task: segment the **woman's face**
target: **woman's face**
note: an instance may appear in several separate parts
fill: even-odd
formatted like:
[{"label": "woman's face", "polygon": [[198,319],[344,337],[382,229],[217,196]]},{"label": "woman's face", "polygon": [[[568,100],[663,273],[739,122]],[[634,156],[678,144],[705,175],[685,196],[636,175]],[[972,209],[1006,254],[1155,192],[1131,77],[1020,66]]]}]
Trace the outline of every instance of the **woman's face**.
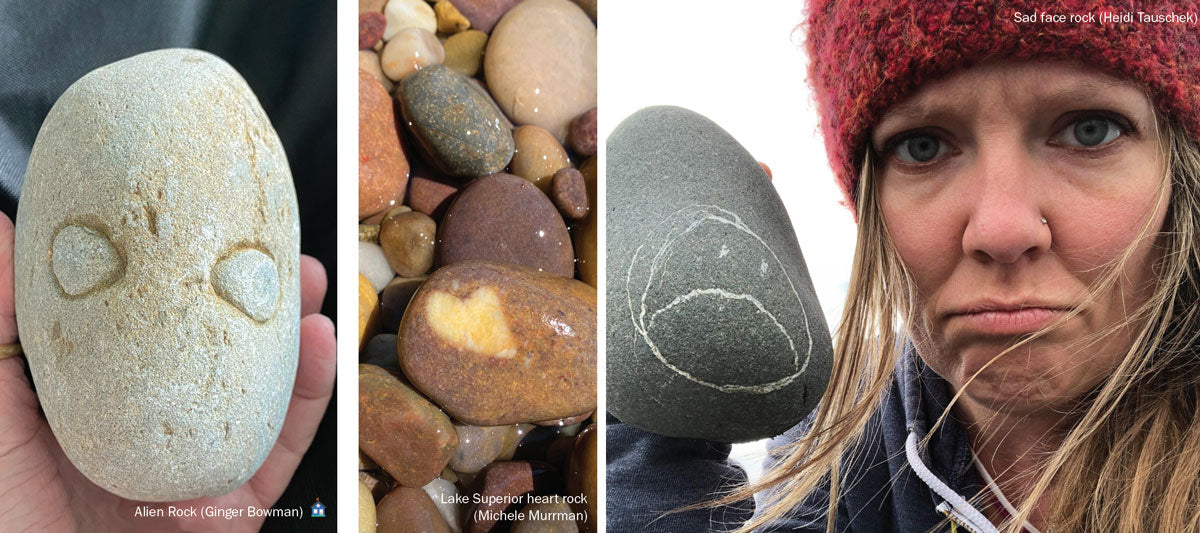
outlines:
[{"label": "woman's face", "polygon": [[[909,99],[891,108],[872,132],[871,143],[883,159],[879,174],[879,202],[889,234],[918,288],[917,318],[910,327],[922,359],[958,389],[999,352],[1075,308],[1079,313],[1054,330],[992,363],[964,392],[967,401],[991,410],[1021,413],[1060,407],[1094,387],[1112,370],[1131,343],[1133,327],[1120,325],[1125,315],[1144,302],[1153,278],[1154,236],[1162,228],[1169,191],[1152,104],[1137,86],[1075,63],[1004,62],[978,66],[926,85]],[[1092,300],[1085,298],[1109,265],[1132,245],[1133,253],[1116,287]],[[1151,238],[1136,239],[1146,223],[1151,224]]]}]

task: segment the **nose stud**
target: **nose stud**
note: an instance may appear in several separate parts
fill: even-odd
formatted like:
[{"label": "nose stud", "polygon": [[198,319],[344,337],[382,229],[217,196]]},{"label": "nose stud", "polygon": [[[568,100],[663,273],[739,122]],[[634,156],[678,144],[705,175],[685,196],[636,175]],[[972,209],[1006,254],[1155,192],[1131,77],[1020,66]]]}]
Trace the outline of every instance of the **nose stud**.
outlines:
[{"label": "nose stud", "polygon": [[1041,217],[1040,220],[1041,224],[1046,225],[1049,223],[1045,217]]}]

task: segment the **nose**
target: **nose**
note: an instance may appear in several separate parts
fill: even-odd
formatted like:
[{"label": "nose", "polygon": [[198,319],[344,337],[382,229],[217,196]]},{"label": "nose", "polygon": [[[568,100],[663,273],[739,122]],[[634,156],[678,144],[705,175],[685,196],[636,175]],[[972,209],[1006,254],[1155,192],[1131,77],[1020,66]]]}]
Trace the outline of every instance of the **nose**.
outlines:
[{"label": "nose", "polygon": [[968,218],[962,239],[963,253],[984,263],[1013,264],[1024,258],[1031,258],[1050,249],[1051,231],[1048,223],[1043,223],[1045,205],[1052,200],[1043,186],[1049,180],[1018,144],[1010,146],[993,146],[991,150],[984,150],[977,161],[969,186],[975,190],[968,208]]}]

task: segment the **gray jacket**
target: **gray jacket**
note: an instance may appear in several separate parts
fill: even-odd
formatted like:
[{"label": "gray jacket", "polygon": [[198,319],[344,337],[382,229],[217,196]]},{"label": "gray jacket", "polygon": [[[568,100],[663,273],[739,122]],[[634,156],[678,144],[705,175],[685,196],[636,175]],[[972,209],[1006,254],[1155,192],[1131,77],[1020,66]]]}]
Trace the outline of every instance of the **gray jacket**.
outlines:
[{"label": "gray jacket", "polygon": [[[981,533],[997,531],[995,526],[966,501],[983,487],[972,462],[967,435],[961,423],[951,417],[933,434],[926,449],[918,445],[944,410],[950,398],[948,384],[924,364],[909,343],[894,370],[894,381],[880,407],[866,426],[864,441],[844,463],[845,477],[834,530],[841,532],[916,532],[948,530],[950,519],[962,530]],[[730,445],[704,441],[663,437],[623,424],[610,416],[607,432],[607,514],[609,531],[728,531],[747,521],[755,511],[754,502],[747,500],[733,506],[670,514],[663,513],[684,505],[712,499],[717,492],[747,480],[743,470],[728,460]],[[785,519],[766,526],[765,531],[825,531],[825,514],[828,492],[814,494]],[[768,468],[778,459],[774,451],[805,434],[806,422],[771,440]]]}]

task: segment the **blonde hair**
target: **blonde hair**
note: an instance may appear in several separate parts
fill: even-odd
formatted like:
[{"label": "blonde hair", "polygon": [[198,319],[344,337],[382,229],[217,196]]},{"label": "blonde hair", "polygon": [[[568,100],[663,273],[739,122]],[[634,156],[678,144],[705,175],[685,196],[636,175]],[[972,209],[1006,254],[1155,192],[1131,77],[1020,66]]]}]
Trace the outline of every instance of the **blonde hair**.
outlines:
[{"label": "blonde hair", "polygon": [[[1052,504],[1049,523],[1053,531],[1200,531],[1200,306],[1200,148],[1183,129],[1160,118],[1162,145],[1171,192],[1161,233],[1148,220],[1126,252],[1111,262],[1089,294],[1094,298],[1110,290],[1118,283],[1138,241],[1157,238],[1161,251],[1154,267],[1157,279],[1151,295],[1120,324],[1139,326],[1130,346],[1110,376],[1080,403],[1078,421],[1066,434],[1059,448],[1043,457],[1028,494],[1019,499],[1016,519],[1000,525],[1000,529],[1018,533],[1039,499],[1052,485],[1059,496]],[[726,505],[761,494],[759,513],[737,531],[746,532],[782,519],[819,489],[828,488],[827,531],[832,532],[841,488],[856,481],[843,478],[843,464],[863,441],[864,428],[883,400],[901,351],[901,325],[915,314],[915,284],[892,245],[877,202],[874,156],[867,150],[856,196],[860,220],[849,291],[840,324],[835,333],[832,376],[805,436],[773,452],[782,459],[756,482],[739,487],[707,505]],[[1070,314],[996,355],[988,365],[1069,320]],[[961,389],[929,433],[942,423],[961,393]]]}]

